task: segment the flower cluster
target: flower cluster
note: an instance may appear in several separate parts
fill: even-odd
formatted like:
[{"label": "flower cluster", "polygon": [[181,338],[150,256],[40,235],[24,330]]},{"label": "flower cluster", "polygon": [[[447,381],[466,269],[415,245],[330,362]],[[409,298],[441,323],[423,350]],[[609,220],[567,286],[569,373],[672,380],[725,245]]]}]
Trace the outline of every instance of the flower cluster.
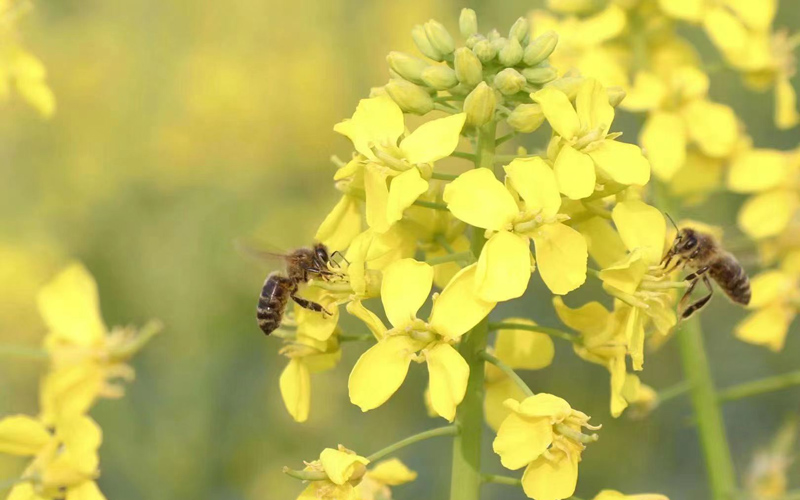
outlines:
[{"label": "flower cluster", "polygon": [[105,498],[94,482],[99,474],[98,450],[102,440],[102,430],[87,413],[99,398],[117,398],[123,395],[125,387],[118,382],[133,379],[134,371],[127,363],[161,328],[155,321],[137,332],[131,328],[107,329],[100,314],[96,282],[81,264],[72,264],[66,268],[39,292],[39,311],[49,331],[44,340],[44,349],[50,360],[50,368],[41,383],[40,400],[41,412],[37,417],[14,415],[0,419],[0,453],[31,457],[31,461],[17,484],[12,488],[8,498],[13,500],[70,499],[101,500]]}]

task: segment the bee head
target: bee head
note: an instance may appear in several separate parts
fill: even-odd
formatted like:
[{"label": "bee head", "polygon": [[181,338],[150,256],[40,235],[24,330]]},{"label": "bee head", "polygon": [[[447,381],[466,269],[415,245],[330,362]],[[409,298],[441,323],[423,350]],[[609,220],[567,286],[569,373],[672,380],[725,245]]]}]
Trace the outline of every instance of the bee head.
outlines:
[{"label": "bee head", "polygon": [[330,261],[330,257],[328,253],[327,247],[321,243],[315,244],[313,249],[315,258],[319,264],[321,264],[320,268],[326,268],[329,261]]},{"label": "bee head", "polygon": [[678,254],[689,254],[696,250],[698,244],[699,236],[695,230],[690,228],[684,228],[679,230],[675,239],[673,246],[673,253]]}]

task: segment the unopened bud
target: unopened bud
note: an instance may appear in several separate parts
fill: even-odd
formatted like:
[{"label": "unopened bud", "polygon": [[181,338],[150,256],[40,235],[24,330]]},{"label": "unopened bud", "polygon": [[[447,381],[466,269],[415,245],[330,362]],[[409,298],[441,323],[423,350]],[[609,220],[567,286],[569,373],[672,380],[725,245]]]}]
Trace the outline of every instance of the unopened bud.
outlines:
[{"label": "unopened bud", "polygon": [[423,60],[402,52],[392,51],[387,56],[387,61],[391,69],[397,73],[401,77],[414,83],[423,84],[422,76],[423,71],[430,65]]},{"label": "unopened bud", "polygon": [[504,95],[512,95],[522,90],[523,87],[526,83],[526,78],[513,68],[507,68],[496,74],[494,81],[494,87]]},{"label": "unopened bud", "polygon": [[499,62],[508,68],[517,64],[522,60],[524,52],[519,40],[511,37],[499,51],[498,56]]},{"label": "unopened bud", "polygon": [[493,120],[496,103],[495,91],[484,82],[481,82],[466,98],[464,102],[464,110],[466,114],[466,120],[470,125],[481,126]]},{"label": "unopened bud", "polygon": [[475,11],[468,8],[463,8],[460,14],[459,23],[460,32],[465,39],[477,33],[478,31],[477,17]]},{"label": "unopened bud", "polygon": [[404,112],[412,113],[422,115],[427,113],[432,110],[434,104],[431,96],[422,88],[410,82],[403,80],[391,80],[386,86],[386,90],[389,95]]},{"label": "unopened bud", "polygon": [[499,53],[506,44],[507,43],[507,39],[498,35],[497,37],[492,38],[488,38],[492,46],[495,50],[495,51]]},{"label": "unopened bud", "polygon": [[535,85],[541,85],[552,81],[557,78],[557,71],[554,67],[545,66],[547,67],[526,68],[522,70],[522,73],[528,82]]},{"label": "unopened bud", "polygon": [[584,78],[579,76],[565,76],[547,83],[547,87],[553,87],[561,91],[567,95],[570,100],[574,100],[576,98],[578,91],[584,80]]},{"label": "unopened bud", "polygon": [[472,49],[473,52],[478,58],[481,62],[486,63],[494,59],[497,54],[497,50],[493,46],[492,42],[484,39],[476,43]]},{"label": "unopened bud", "polygon": [[526,65],[531,66],[537,65],[549,57],[556,48],[558,41],[558,35],[553,31],[549,31],[534,39],[525,49],[523,60]]},{"label": "unopened bud", "polygon": [[424,26],[426,35],[432,46],[440,53],[446,56],[450,54],[455,50],[455,46],[453,38],[444,26],[436,20],[429,20]]},{"label": "unopened bud", "polygon": [[421,78],[426,85],[438,90],[445,90],[454,87],[459,83],[455,71],[448,66],[440,65],[431,65],[422,72]]},{"label": "unopened bud", "polygon": [[528,22],[524,17],[519,17],[514,23],[510,29],[509,34],[509,39],[516,39],[522,44],[529,35],[529,30],[530,26]]},{"label": "unopened bud", "polygon": [[527,133],[533,132],[539,128],[543,122],[545,117],[539,104],[521,104],[516,107],[507,118],[508,125],[518,132]]},{"label": "unopened bud", "polygon": [[478,43],[486,39],[483,35],[479,34],[475,34],[468,37],[465,42],[466,47],[470,48],[471,49]]},{"label": "unopened bud", "polygon": [[495,29],[492,29],[487,35],[487,39],[491,41],[501,38],[500,32]]},{"label": "unopened bud", "polygon": [[483,80],[483,70],[481,62],[471,50],[465,47],[462,47],[455,51],[454,65],[456,76],[460,82],[471,87],[475,86]]},{"label": "unopened bud", "polygon": [[626,91],[622,88],[618,86],[611,87],[607,87],[606,91],[608,95],[609,104],[613,107],[617,107],[623,101],[626,96]]},{"label": "unopened bud", "polygon": [[416,25],[411,32],[412,38],[416,46],[421,53],[427,57],[436,61],[442,61],[444,58],[443,54],[433,47],[426,34],[425,28],[421,25]]}]

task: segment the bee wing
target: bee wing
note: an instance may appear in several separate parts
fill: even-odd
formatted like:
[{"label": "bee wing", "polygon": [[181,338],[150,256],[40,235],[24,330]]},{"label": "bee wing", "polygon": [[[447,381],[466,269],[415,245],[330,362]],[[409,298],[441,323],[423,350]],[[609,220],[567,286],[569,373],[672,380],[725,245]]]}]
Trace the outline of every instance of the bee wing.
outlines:
[{"label": "bee wing", "polygon": [[268,263],[272,265],[282,265],[286,263],[289,253],[276,248],[264,248],[272,246],[261,242],[257,243],[238,238],[234,242],[234,246],[240,254],[250,259],[263,263]]}]

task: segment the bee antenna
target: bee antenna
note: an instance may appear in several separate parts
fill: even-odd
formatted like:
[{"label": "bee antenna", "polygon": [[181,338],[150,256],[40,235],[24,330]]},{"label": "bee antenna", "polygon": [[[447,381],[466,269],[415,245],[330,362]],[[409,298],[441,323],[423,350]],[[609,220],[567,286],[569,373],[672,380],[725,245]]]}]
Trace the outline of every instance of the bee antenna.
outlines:
[{"label": "bee antenna", "polygon": [[665,212],[666,217],[667,217],[673,226],[675,227],[676,231],[679,231],[679,229],[673,218],[669,215],[671,214]]}]

